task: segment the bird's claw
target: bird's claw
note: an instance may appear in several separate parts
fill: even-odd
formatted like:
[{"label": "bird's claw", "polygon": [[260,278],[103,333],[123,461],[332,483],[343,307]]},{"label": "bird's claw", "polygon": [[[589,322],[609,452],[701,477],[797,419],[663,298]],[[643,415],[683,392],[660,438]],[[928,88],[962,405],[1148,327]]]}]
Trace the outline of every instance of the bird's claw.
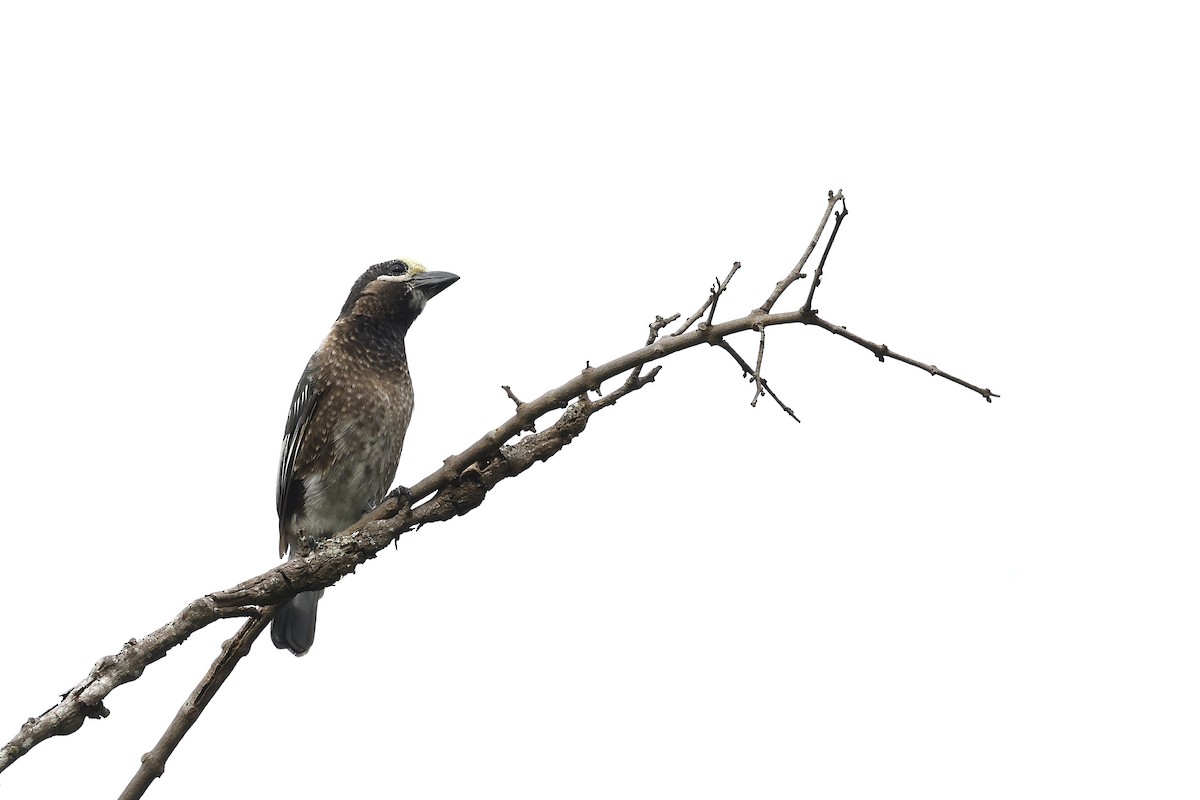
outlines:
[{"label": "bird's claw", "polygon": [[398,486],[393,489],[385,496],[384,500],[395,498],[401,507],[411,506],[413,499],[412,491],[407,487],[403,486]]}]

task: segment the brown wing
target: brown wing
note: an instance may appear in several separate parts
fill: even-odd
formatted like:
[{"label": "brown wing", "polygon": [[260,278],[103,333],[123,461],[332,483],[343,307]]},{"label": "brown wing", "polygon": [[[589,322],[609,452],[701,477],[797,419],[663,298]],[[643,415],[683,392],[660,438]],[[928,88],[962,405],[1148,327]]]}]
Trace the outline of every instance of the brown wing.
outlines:
[{"label": "brown wing", "polygon": [[304,484],[295,476],[294,469],[311,421],[320,400],[320,394],[315,388],[311,378],[314,366],[311,360],[294,393],[283,438],[277,488],[277,510],[280,528],[280,558],[286,554],[288,545],[285,521],[302,506],[304,499]]}]

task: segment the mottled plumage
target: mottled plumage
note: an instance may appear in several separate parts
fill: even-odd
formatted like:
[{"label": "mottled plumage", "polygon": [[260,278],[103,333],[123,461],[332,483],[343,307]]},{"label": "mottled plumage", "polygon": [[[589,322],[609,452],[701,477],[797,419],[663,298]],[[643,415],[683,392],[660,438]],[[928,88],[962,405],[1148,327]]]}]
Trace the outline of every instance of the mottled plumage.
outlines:
[{"label": "mottled plumage", "polygon": [[[405,334],[429,299],[459,278],[451,273],[429,272],[416,262],[392,261],[372,266],[355,283],[331,331],[309,361],[294,394],[284,434],[277,494],[280,528],[279,553],[295,555],[301,539],[321,539],[348,528],[383,497],[393,481],[413,408],[413,389],[405,353]],[[302,656],[311,647],[315,630],[317,601],[324,592],[302,592],[279,611],[271,627],[274,645]]]}]

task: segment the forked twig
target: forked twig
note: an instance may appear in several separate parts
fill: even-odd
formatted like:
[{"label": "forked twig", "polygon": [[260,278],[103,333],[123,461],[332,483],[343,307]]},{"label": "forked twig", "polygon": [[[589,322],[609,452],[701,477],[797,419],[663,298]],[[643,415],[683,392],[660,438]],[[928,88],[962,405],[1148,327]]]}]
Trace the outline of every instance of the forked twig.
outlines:
[{"label": "forked twig", "polygon": [[[728,342],[723,339],[716,343],[731,356],[739,365],[742,369],[743,378],[751,375],[753,371],[749,364],[746,362]],[[783,402],[771,388],[766,380],[762,379],[761,383],[764,390],[773,398],[783,411],[798,423],[801,422],[791,408]]]},{"label": "forked twig", "polygon": [[828,194],[827,207],[817,229],[800,259],[795,266],[784,279],[778,282],[770,296],[762,305],[759,310],[765,313],[769,313],[783,292],[797,280],[803,276],[803,269],[808,260],[819,241],[830,216],[835,206],[839,201],[843,201],[843,195],[840,190],[835,194],[831,189]]},{"label": "forked twig", "polygon": [[839,229],[844,219],[849,214],[843,198],[841,212],[835,212],[835,223],[818,266],[814,273],[803,310],[807,312],[812,311],[812,304],[816,289],[820,285],[826,261]]},{"label": "forked twig", "polygon": [[[686,332],[710,307],[714,305],[727,288],[733,276],[741,267],[741,262],[734,262],[732,268],[724,281],[721,281],[715,289],[711,289],[709,295],[704,304],[677,329],[670,336],[679,336]],[[706,324],[711,325],[711,314]]]}]

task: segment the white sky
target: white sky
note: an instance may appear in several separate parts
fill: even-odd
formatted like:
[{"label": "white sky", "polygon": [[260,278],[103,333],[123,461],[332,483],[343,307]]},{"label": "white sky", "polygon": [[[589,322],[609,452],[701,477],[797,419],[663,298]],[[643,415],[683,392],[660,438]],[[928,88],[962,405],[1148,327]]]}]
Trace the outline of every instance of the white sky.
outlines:
[{"label": "white sky", "polygon": [[[735,259],[744,263],[721,315],[756,307],[803,250],[831,188],[846,190],[850,210],[815,304],[828,319],[1003,394],[995,403],[812,329],[770,331],[765,374],[804,421],[799,427],[769,403],[750,409],[751,390],[727,356],[706,347],[669,360],[656,384],[605,412],[559,457],[498,488],[474,514],[412,534],[325,595],[315,649],[298,660],[260,641],[180,747],[150,797],[561,798],[1176,798],[1200,794],[1200,667],[1194,370],[1197,182],[1194,26],[1171,4],[963,3],[567,4],[339,4],[7,4],[0,17],[4,117],[0,141],[5,526],[1,602],[0,741],[85,676],[94,661],[164,623],[190,600],[275,564],[274,482],[282,427],[295,381],[357,275],[373,262],[406,255],[463,278],[429,307],[409,338],[418,404],[398,480],[413,484],[511,413],[501,383],[527,399],[641,343],[654,314],[690,313]],[[107,700],[113,716],[41,745],[0,777],[3,798],[115,797],[237,623],[211,626]]]}]

